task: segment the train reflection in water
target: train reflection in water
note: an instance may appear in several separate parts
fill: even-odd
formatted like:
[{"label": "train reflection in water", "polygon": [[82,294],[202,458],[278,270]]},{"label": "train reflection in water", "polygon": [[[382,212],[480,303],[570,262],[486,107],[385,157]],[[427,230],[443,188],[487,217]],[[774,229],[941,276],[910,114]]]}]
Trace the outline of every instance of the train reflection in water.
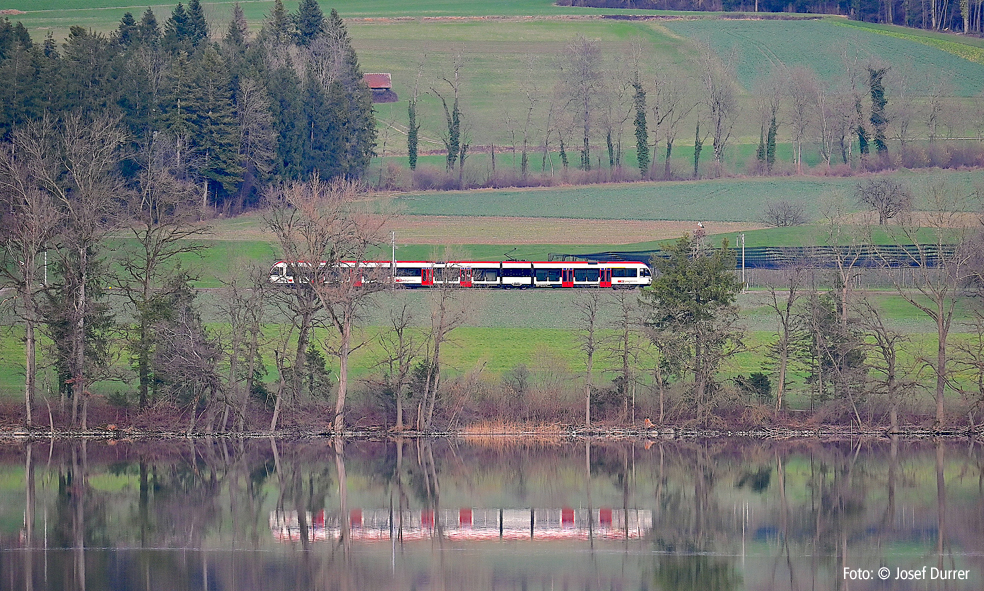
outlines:
[{"label": "train reflection in water", "polygon": [[347,526],[349,539],[355,541],[376,541],[398,539],[405,541],[423,540],[438,537],[450,540],[475,541],[514,540],[586,540],[591,537],[603,539],[636,539],[644,537],[653,527],[652,510],[602,508],[590,511],[565,507],[549,509],[463,508],[452,510],[391,511],[387,509],[354,509],[348,512],[346,524],[342,522],[342,515],[323,511],[305,514],[303,529],[297,511],[271,511],[270,525],[274,538],[283,542],[300,541],[305,529],[308,541],[337,540],[342,535],[343,526]]}]

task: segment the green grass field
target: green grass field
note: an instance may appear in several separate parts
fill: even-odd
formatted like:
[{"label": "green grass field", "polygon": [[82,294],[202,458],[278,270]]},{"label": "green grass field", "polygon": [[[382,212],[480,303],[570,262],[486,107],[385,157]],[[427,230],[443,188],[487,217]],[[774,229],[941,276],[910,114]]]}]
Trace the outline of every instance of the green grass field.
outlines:
[{"label": "green grass field", "polygon": [[[535,374],[569,375],[572,380],[584,372],[585,358],[579,347],[578,323],[570,291],[493,291],[467,294],[467,304],[471,311],[469,321],[453,333],[443,349],[447,376],[457,376],[469,373],[491,382],[522,364]],[[433,292],[403,291],[379,296],[356,337],[370,344],[357,350],[352,359],[352,382],[357,391],[362,389],[362,382],[374,375],[382,355],[374,340],[387,322],[389,312],[407,302],[416,312],[415,325],[424,331],[429,322],[430,299]],[[765,307],[762,292],[752,292],[739,298],[747,331],[746,340],[747,351],[737,356],[723,371],[724,378],[763,370],[763,351],[774,338],[772,317]],[[892,327],[906,333],[911,352],[929,350],[935,346],[934,326],[912,307],[893,294],[875,294],[873,298]],[[0,366],[0,396],[12,401],[21,397],[23,350],[18,331],[0,333],[0,356],[7,361]],[[216,308],[221,302],[221,292],[212,291],[201,294],[200,303],[211,330],[221,332],[225,326]],[[597,384],[611,378],[617,362],[599,352],[595,367]],[[123,384],[112,382],[98,385],[93,391],[100,395],[127,390]],[[807,408],[808,396],[794,393],[790,400],[794,408]],[[601,326],[611,326],[614,317],[610,309],[602,317]],[[793,375],[793,389],[802,389],[802,376]],[[958,340],[962,328],[958,325],[953,333]],[[965,311],[960,311],[958,322],[967,318]],[[276,332],[272,328],[265,332],[272,338]],[[328,334],[322,330],[317,336],[323,338]]]},{"label": "green grass field", "polygon": [[[655,183],[613,184],[532,189],[489,190],[457,192],[412,193],[399,195],[394,200],[405,213],[412,215],[555,217],[603,219],[757,221],[768,201],[787,200],[804,204],[808,215],[817,217],[821,198],[838,192],[851,203],[858,179],[826,177],[751,178]],[[897,176],[914,187],[916,195],[923,184],[944,177],[955,186],[969,193],[975,185],[984,182],[984,172],[922,171]],[[926,203],[917,201],[916,208],[925,207]]]},{"label": "green grass field", "polygon": [[[910,77],[915,95],[929,94],[933,84],[940,80],[940,73],[951,76],[956,96],[975,96],[984,89],[984,51],[976,41],[957,41],[955,35],[948,38],[950,44],[941,47],[922,42],[921,32],[901,28],[879,29],[843,26],[840,19],[831,18],[817,21],[750,20],[729,22],[707,19],[672,21],[664,25],[668,30],[685,37],[706,42],[720,55],[728,56],[734,51],[739,81],[746,90],[753,90],[757,81],[769,74],[772,67],[778,65],[792,66],[803,65],[813,69],[821,80],[834,84],[843,73],[846,60],[858,59],[862,64],[872,60],[891,66],[893,73],[904,73]],[[904,36],[893,34],[897,30],[906,32]],[[954,53],[963,48],[963,55]]]}]

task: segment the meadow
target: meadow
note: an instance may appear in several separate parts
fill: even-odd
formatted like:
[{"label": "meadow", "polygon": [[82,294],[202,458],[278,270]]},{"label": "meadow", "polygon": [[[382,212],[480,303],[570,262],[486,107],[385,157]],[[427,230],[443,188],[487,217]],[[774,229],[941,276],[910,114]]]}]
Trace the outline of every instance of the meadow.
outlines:
[{"label": "meadow", "polygon": [[[452,333],[444,348],[445,374],[451,378],[467,375],[486,383],[497,383],[504,376],[524,365],[535,380],[557,379],[571,386],[581,379],[585,370],[585,357],[580,348],[581,337],[573,293],[565,290],[494,291],[473,292],[462,296],[470,311],[467,323]],[[415,313],[414,323],[420,339],[429,326],[432,291],[402,291],[380,294],[367,312],[355,341],[364,344],[353,353],[350,369],[356,402],[362,400],[368,383],[378,379],[383,355],[377,341],[388,322],[390,313],[408,302]],[[746,332],[744,342],[747,349],[726,365],[722,373],[724,379],[764,370],[765,352],[774,338],[774,319],[765,305],[765,294],[759,290],[738,296]],[[891,293],[868,294],[882,311],[889,326],[906,334],[910,356],[935,347],[935,326],[898,296]],[[0,365],[0,398],[17,401],[23,385],[22,349],[17,328],[0,330],[0,357],[9,361]],[[218,309],[223,300],[221,291],[211,290],[201,293],[198,301],[212,334],[220,334],[228,329]],[[604,385],[614,378],[618,362],[601,349],[595,361],[595,383]],[[809,398],[804,389],[803,374],[792,375],[791,408],[808,409]],[[272,324],[265,331],[268,381],[276,379],[272,369],[272,348],[278,329]],[[613,337],[615,317],[612,308],[602,309],[600,337]],[[92,390],[100,396],[132,390],[120,382],[103,382]],[[966,310],[960,310],[957,321],[959,334],[959,323],[969,318]],[[329,333],[323,330],[316,333],[317,338],[330,340]],[[46,371],[41,381],[51,387],[51,375]],[[329,358],[333,374],[337,372],[336,364]]]},{"label": "meadow", "polygon": [[[858,178],[816,177],[752,177],[693,181],[565,186],[540,189],[515,189],[397,194],[393,200],[400,212],[411,215],[496,216],[608,219],[732,221],[753,222],[760,218],[767,202],[787,200],[803,204],[808,215],[816,220],[823,197],[840,194],[852,205]],[[917,196],[916,209],[927,206],[919,197],[926,183],[944,179],[960,190],[969,192],[984,181],[984,171],[917,171],[900,173],[893,176],[909,184]]]}]

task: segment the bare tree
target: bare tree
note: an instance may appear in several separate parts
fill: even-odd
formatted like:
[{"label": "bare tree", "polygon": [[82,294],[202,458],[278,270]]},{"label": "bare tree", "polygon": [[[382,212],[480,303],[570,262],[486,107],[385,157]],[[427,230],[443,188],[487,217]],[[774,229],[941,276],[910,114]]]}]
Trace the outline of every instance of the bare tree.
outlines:
[{"label": "bare tree", "polygon": [[776,340],[770,347],[770,357],[775,360],[776,388],[775,411],[778,415],[782,410],[788,378],[788,370],[795,346],[796,318],[794,314],[794,307],[802,295],[805,268],[794,266],[781,270],[782,283],[770,283],[767,287],[768,298],[767,305],[774,314],[777,323]]},{"label": "bare tree", "polygon": [[[441,102],[446,117],[447,131],[442,137],[447,152],[446,161],[446,168],[449,173],[453,171],[456,162],[460,163],[458,168],[463,168],[463,163],[468,146],[463,143],[461,125],[460,97],[461,71],[463,64],[462,56],[459,54],[454,57],[453,64],[453,72],[451,78],[443,77],[443,81],[450,87],[451,95],[447,96],[432,86],[431,91]],[[451,98],[451,107],[447,104]]]},{"label": "bare tree", "polygon": [[410,304],[404,303],[399,312],[391,311],[389,319],[391,330],[381,333],[377,341],[385,356],[381,362],[387,372],[386,377],[387,386],[395,400],[396,414],[395,430],[399,432],[404,430],[404,400],[413,364],[419,354],[420,344],[414,337],[413,323],[414,317]]},{"label": "bare tree", "polygon": [[900,147],[903,151],[912,137],[912,125],[917,114],[917,105],[912,89],[912,72],[903,68],[895,68],[891,73],[890,83],[894,90],[894,97],[888,108],[889,110],[888,117],[895,139],[899,141]]},{"label": "bare tree", "polygon": [[878,214],[878,225],[884,225],[891,219],[912,209],[913,201],[912,193],[907,185],[889,177],[863,180],[857,184],[855,194],[859,204],[873,208]]},{"label": "bare tree", "polygon": [[600,332],[601,328],[601,315],[604,304],[599,290],[580,290],[574,297],[574,305],[579,318],[579,335],[580,347],[586,357],[585,384],[585,429],[591,428],[591,410],[592,374],[595,354],[601,346]]},{"label": "bare tree", "polygon": [[776,144],[778,129],[782,122],[780,119],[783,101],[787,94],[788,78],[788,72],[785,67],[774,67],[770,73],[759,86],[758,94],[763,98],[759,105],[760,131],[760,140],[757,155],[759,166],[763,166],[766,172],[771,173],[775,162]]},{"label": "bare tree", "polygon": [[[687,78],[660,67],[654,79],[653,99],[651,108],[654,133],[654,140],[653,144],[654,152],[659,142],[659,135],[662,134],[665,146],[663,178],[668,179],[672,178],[672,172],[671,161],[673,146],[684,119],[690,115],[697,106],[697,100],[691,96],[690,90],[687,86]],[[657,158],[653,157],[653,167]]]},{"label": "bare tree", "polygon": [[866,346],[873,355],[867,355],[867,362],[880,378],[873,380],[872,392],[885,397],[889,405],[889,421],[892,432],[897,432],[899,428],[899,410],[904,397],[915,385],[910,377],[911,369],[902,356],[902,346],[908,340],[906,336],[888,326],[885,322],[882,313],[867,299],[862,299],[859,303],[859,312],[858,316],[864,331],[868,336]]},{"label": "bare tree", "polygon": [[251,78],[245,77],[241,79],[237,99],[237,111],[240,133],[240,153],[248,174],[262,181],[271,173],[276,153],[277,135],[273,127],[269,98],[262,84]]},{"label": "bare tree", "polygon": [[192,240],[201,237],[207,232],[207,227],[197,224],[199,213],[197,194],[194,185],[181,179],[181,170],[177,168],[175,148],[162,133],[150,141],[140,155],[143,167],[138,179],[138,194],[126,204],[126,221],[134,241],[123,246],[118,260],[122,270],[116,281],[132,307],[135,325],[129,342],[138,376],[139,408],[144,409],[148,403],[150,386],[152,382],[151,362],[155,344],[153,325],[164,311],[160,309],[164,289],[173,273],[180,272],[178,261],[182,255],[201,252],[205,246]]},{"label": "bare tree", "polygon": [[796,166],[797,174],[802,174],[802,145],[807,136],[807,131],[813,123],[815,116],[814,106],[818,88],[820,84],[812,70],[802,66],[796,66],[789,71],[789,82],[788,89],[790,98],[789,107],[789,118],[792,129],[795,148],[794,158]]},{"label": "bare tree", "polygon": [[105,311],[100,311],[92,291],[102,277],[98,253],[101,242],[116,221],[118,200],[126,197],[127,191],[118,169],[120,150],[127,137],[116,118],[101,116],[91,120],[78,115],[69,115],[57,126],[47,117],[28,127],[23,146],[25,160],[31,162],[32,173],[39,187],[49,194],[60,210],[64,220],[57,235],[57,256],[62,273],[53,317],[49,319],[49,326],[56,326],[63,334],[58,335],[56,344],[63,355],[63,369],[68,375],[66,382],[72,394],[72,421],[83,429],[87,428],[88,385],[107,369],[105,347],[95,356],[90,320]]},{"label": "bare tree", "polygon": [[946,122],[948,107],[948,97],[954,96],[954,89],[950,77],[941,77],[935,81],[931,89],[925,109],[926,125],[928,129],[930,143],[934,142],[940,137],[941,129],[945,126]]},{"label": "bare tree", "polygon": [[537,75],[538,69],[535,55],[529,55],[527,59],[527,76],[522,86],[525,102],[525,112],[522,124],[522,144],[520,160],[520,173],[522,178],[526,179],[529,168],[529,154],[530,146],[535,143],[533,136],[536,130],[533,122],[535,112],[541,100],[540,89],[537,83]]},{"label": "bare tree", "polygon": [[601,94],[603,98],[604,107],[601,112],[601,121],[604,131],[609,160],[609,168],[613,170],[622,167],[622,138],[626,124],[634,112],[632,77],[622,66],[622,60],[617,60],[607,65],[603,78]]},{"label": "bare tree", "polygon": [[785,200],[767,201],[764,211],[760,220],[765,224],[776,227],[786,227],[802,225],[809,221],[802,203],[796,203]]},{"label": "bare tree", "polygon": [[[295,398],[301,396],[303,370],[306,364],[306,352],[310,344],[312,331],[323,318],[323,304],[309,285],[318,279],[319,265],[327,259],[332,259],[333,236],[331,230],[342,214],[328,204],[317,204],[320,197],[307,188],[305,183],[296,182],[275,189],[267,196],[272,205],[265,221],[276,237],[283,259],[288,263],[293,282],[278,289],[274,294],[273,301],[290,323],[279,339],[275,359],[280,377],[280,385],[277,390],[274,415],[270,429],[274,431],[285,397]],[[298,207],[294,202],[312,201],[316,203],[306,208]],[[293,348],[292,354],[288,357],[288,348]],[[297,334],[295,342],[293,336],[295,329]],[[316,176],[314,181],[321,182]]]},{"label": "bare tree", "polygon": [[236,414],[236,429],[240,432],[244,431],[249,400],[254,390],[256,378],[262,364],[260,348],[264,343],[262,336],[268,293],[270,289],[269,276],[266,270],[256,266],[243,265],[238,267],[231,280],[224,289],[223,303],[220,307],[229,323],[227,352],[229,368],[226,383],[223,414],[219,430],[226,431],[230,411]]},{"label": "bare tree", "polygon": [[834,128],[843,163],[847,164],[851,162],[854,143],[851,137],[856,134],[862,158],[866,156],[870,139],[865,123],[863,102],[868,93],[867,72],[861,64],[861,56],[857,51],[852,57],[845,48],[842,57],[843,69],[838,96],[834,110],[835,118]]},{"label": "bare tree", "polygon": [[303,365],[310,329],[317,313],[323,309],[327,320],[339,337],[335,353],[340,363],[334,425],[335,432],[344,430],[344,412],[347,389],[349,356],[353,348],[353,327],[372,294],[385,287],[384,276],[389,277],[389,271],[364,265],[372,248],[380,242],[381,217],[359,209],[361,189],[357,184],[339,179],[327,182],[315,176],[307,182],[292,182],[276,190],[272,197],[275,205],[268,220],[294,273],[293,297],[288,300],[302,316],[292,375],[295,394],[300,390],[300,369]]},{"label": "bare tree", "polygon": [[167,392],[179,402],[188,405],[190,417],[187,433],[194,432],[199,416],[199,407],[204,407],[202,414],[205,418],[206,431],[211,431],[217,409],[215,403],[222,388],[218,367],[221,351],[218,341],[206,330],[194,301],[196,295],[185,280],[177,279],[180,285],[168,290],[167,304],[169,312],[155,327],[159,342],[154,354],[153,363],[155,374],[162,381]]},{"label": "bare tree", "polygon": [[[418,405],[417,429],[430,429],[433,424],[433,417],[439,391],[443,359],[441,355],[442,347],[449,339],[452,332],[464,324],[473,313],[474,302],[459,287],[459,277],[460,269],[450,266],[442,270],[441,276],[437,278],[439,286],[428,294],[431,308],[431,324],[427,346],[427,372],[422,399]],[[456,258],[445,255],[445,259]]]},{"label": "bare tree", "polygon": [[[928,209],[918,217],[910,213],[903,214],[893,234],[896,244],[906,246],[903,251],[906,258],[899,263],[912,268],[914,289],[905,288],[898,280],[895,287],[901,297],[932,320],[936,325],[937,346],[935,358],[922,360],[935,374],[935,425],[940,428],[945,422],[945,391],[950,374],[948,349],[949,337],[961,285],[972,272],[969,264],[975,254],[967,246],[970,231],[962,217],[969,211],[975,211],[979,195],[966,195],[942,179],[930,183],[924,190]],[[886,263],[892,262],[886,254]],[[927,240],[926,231],[931,235]]]},{"label": "bare tree", "polygon": [[623,398],[623,413],[629,420],[631,424],[635,424],[636,396],[637,381],[635,372],[641,347],[641,331],[643,324],[642,313],[637,294],[624,290],[617,290],[610,298],[610,305],[615,313],[610,325],[614,332],[607,341],[605,348],[608,357],[616,362],[616,376],[614,382]]},{"label": "bare tree", "polygon": [[5,284],[14,287],[20,301],[19,314],[24,324],[25,352],[25,406],[27,427],[33,426],[33,403],[36,393],[37,361],[37,343],[36,330],[41,319],[38,298],[39,291],[45,287],[47,268],[41,269],[41,255],[51,241],[61,222],[62,215],[47,193],[38,186],[30,163],[20,156],[24,149],[23,143],[30,140],[30,134],[24,130],[14,134],[11,142],[0,145],[0,238],[0,276]]},{"label": "bare tree", "polygon": [[870,244],[869,231],[870,225],[863,220],[856,224],[849,219],[849,208],[846,200],[840,193],[824,197],[821,202],[822,246],[829,247],[829,258],[833,264],[838,302],[837,309],[842,332],[847,333],[849,313],[857,279],[860,273],[859,262],[864,254],[865,246]]},{"label": "bare tree", "polygon": [[735,123],[740,113],[740,106],[737,99],[738,87],[734,69],[735,54],[730,55],[727,62],[722,61],[707,43],[697,42],[697,57],[698,73],[702,85],[705,110],[710,128],[715,163],[720,173],[725,151]]},{"label": "bare tree", "polygon": [[574,115],[574,119],[582,130],[581,168],[586,171],[591,170],[590,155],[590,140],[593,118],[593,112],[601,95],[603,85],[602,64],[602,50],[597,42],[578,35],[568,43],[560,63],[562,87],[567,107]]},{"label": "bare tree", "polygon": [[835,126],[836,116],[834,110],[836,101],[832,99],[826,85],[822,81],[814,87],[813,103],[816,115],[816,139],[820,149],[820,154],[826,165],[830,167],[833,151],[836,131]]}]

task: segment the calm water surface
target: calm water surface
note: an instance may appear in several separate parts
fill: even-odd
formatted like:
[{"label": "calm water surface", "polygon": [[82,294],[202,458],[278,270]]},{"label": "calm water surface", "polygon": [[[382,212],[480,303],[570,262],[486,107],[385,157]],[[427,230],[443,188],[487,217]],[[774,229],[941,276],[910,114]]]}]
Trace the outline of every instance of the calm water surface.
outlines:
[{"label": "calm water surface", "polygon": [[0,589],[133,590],[432,590],[781,590],[984,589],[984,452],[977,441],[955,441],[769,442],[728,439],[679,441],[519,440],[514,439],[335,441],[325,440],[65,441],[0,444]]}]

